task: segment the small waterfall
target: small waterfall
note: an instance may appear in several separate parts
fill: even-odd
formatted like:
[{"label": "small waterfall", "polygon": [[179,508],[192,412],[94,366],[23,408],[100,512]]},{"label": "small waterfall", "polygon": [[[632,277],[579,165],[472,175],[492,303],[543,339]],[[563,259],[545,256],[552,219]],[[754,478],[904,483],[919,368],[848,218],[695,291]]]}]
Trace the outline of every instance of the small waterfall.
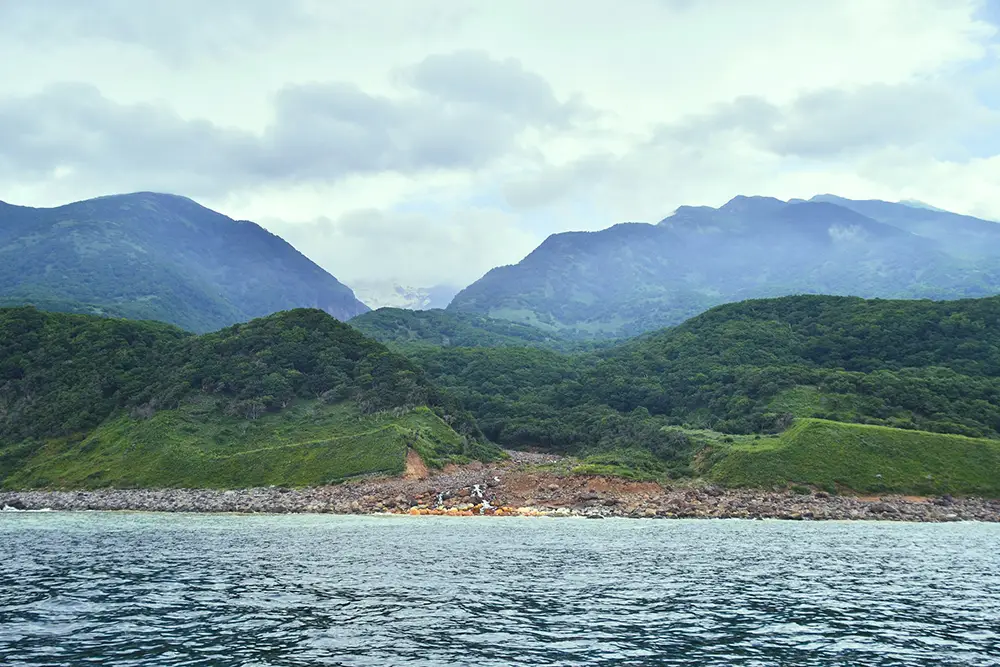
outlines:
[{"label": "small waterfall", "polygon": [[471,496],[472,495],[480,499],[484,498],[483,497],[483,490],[480,484],[474,484]]}]

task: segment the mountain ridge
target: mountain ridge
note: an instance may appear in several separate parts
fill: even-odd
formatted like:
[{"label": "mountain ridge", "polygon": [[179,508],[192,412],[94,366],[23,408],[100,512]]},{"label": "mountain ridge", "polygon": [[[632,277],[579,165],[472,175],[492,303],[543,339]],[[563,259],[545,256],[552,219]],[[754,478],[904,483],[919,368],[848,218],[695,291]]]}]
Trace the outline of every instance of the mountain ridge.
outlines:
[{"label": "mountain ridge", "polygon": [[[880,298],[957,298],[987,296],[1000,292],[1000,224],[902,204],[879,202],[881,214],[864,215],[873,205],[860,201],[845,206],[821,195],[807,201],[737,196],[718,208],[685,205],[657,223],[620,223],[596,232],[567,232],[550,235],[519,263],[493,269],[458,294],[447,309],[529,324],[563,335],[586,339],[628,336],[675,324],[721,303],[794,294],[826,294]],[[938,228],[956,220],[964,221],[959,233]]]},{"label": "mountain ridge", "polygon": [[368,310],[348,288],[281,238],[252,221],[235,220],[183,196],[149,191],[105,196],[49,208],[9,206],[0,209],[0,266],[0,300],[3,304],[36,303],[66,310],[124,315],[134,319],[154,319],[171,323],[200,333],[293,307],[318,307],[343,321]]}]

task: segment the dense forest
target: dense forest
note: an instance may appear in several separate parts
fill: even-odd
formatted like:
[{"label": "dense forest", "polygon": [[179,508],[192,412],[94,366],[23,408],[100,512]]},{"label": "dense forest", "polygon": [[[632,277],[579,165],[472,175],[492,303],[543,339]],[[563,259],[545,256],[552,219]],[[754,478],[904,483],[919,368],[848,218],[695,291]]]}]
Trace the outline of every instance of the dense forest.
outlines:
[{"label": "dense forest", "polygon": [[118,419],[141,421],[198,404],[199,415],[213,414],[230,424],[249,423],[296,410],[303,400],[325,405],[350,404],[357,415],[397,414],[425,405],[453,429],[464,444],[449,452],[484,459],[497,454],[493,444],[584,456],[594,471],[638,470],[657,475],[686,476],[702,474],[697,454],[719,443],[769,438],[803,418],[993,439],[1000,433],[1000,297],[939,302],[874,300],[847,297],[797,296],[721,305],[687,322],[604,349],[569,352],[546,348],[559,341],[519,326],[437,312],[422,315],[379,310],[365,326],[396,345],[395,351],[317,309],[294,309],[197,337],[168,325],[80,315],[46,314],[29,307],[0,310],[0,442],[11,446],[0,457],[0,471],[11,468],[11,453],[37,449],[47,439],[72,437]]},{"label": "dense forest", "polygon": [[254,422],[305,400],[331,405],[349,402],[360,415],[391,413],[399,415],[421,406],[429,407],[464,440],[462,455],[478,457],[495,455],[495,449],[486,444],[472,417],[446,395],[434,388],[415,364],[319,310],[298,308],[197,337],[170,325],[82,315],[44,313],[28,306],[0,310],[0,470],[13,467],[12,459],[32,456],[50,439],[83,437],[104,423],[124,415],[134,421],[148,420],[162,412],[176,410],[193,401],[209,404],[200,417],[209,421]]},{"label": "dense forest", "polygon": [[450,391],[475,415],[486,436],[508,446],[592,452],[639,446],[666,460],[682,460],[695,444],[683,429],[705,429],[732,434],[775,433],[787,428],[795,417],[812,417],[972,436],[1000,438],[1000,298],[938,302],[871,300],[843,297],[804,296],[750,301],[717,307],[681,326],[646,335],[606,351],[570,355],[539,349],[422,349],[409,352],[439,386]]},{"label": "dense forest", "polygon": [[421,346],[444,347],[526,347],[556,350],[565,352],[591,350],[612,345],[614,341],[574,341],[526,324],[487,317],[477,314],[435,309],[419,311],[396,308],[381,308],[353,318],[349,323],[366,335],[396,348],[406,350]]},{"label": "dense forest", "polygon": [[413,363],[317,309],[300,309],[283,312],[198,337],[161,323],[40,312],[30,306],[0,310],[0,439],[43,438],[92,428],[121,408],[140,414],[173,408],[194,392],[214,397],[221,411],[254,419],[265,412],[281,410],[297,398],[316,398],[330,403],[351,398],[366,413],[424,405],[435,407],[469,435],[477,436],[475,425],[426,380],[423,372]]}]

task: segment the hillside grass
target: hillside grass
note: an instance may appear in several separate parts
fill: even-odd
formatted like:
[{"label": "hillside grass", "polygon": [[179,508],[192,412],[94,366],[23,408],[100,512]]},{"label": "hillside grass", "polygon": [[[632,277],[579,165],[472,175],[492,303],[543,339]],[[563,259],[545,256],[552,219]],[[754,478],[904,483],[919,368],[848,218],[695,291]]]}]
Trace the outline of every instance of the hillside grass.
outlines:
[{"label": "hillside grass", "polygon": [[1000,441],[869,425],[850,424],[817,419],[800,419],[777,438],[717,444],[710,456],[713,462],[707,475],[712,481],[734,487],[783,487],[791,484],[811,486],[831,491],[851,491],[861,493],[895,493],[921,495],[955,494],[1000,497]]},{"label": "hillside grass", "polygon": [[390,413],[363,415],[351,401],[328,406],[319,401],[299,401],[278,413],[268,413],[253,421],[222,415],[210,398],[187,401],[177,409],[162,411],[145,420],[122,416],[109,420],[83,438],[50,439],[28,452],[24,444],[0,450],[0,458],[21,458],[19,465],[10,465],[0,484],[5,489],[131,487],[241,488],[266,485],[307,486],[338,482],[358,475],[375,474],[397,475],[403,472],[407,447],[413,447],[432,468],[451,461],[466,462],[464,439],[425,406],[397,415]]}]

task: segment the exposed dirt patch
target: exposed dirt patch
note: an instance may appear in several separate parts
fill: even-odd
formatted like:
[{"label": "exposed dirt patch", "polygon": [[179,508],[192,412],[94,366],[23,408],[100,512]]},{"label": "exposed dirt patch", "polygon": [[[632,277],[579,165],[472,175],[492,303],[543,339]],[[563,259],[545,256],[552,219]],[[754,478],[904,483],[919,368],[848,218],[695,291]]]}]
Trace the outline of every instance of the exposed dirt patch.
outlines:
[{"label": "exposed dirt patch", "polygon": [[429,475],[429,471],[426,465],[423,461],[418,453],[413,449],[408,449],[406,457],[404,479],[415,480],[426,479]]}]

